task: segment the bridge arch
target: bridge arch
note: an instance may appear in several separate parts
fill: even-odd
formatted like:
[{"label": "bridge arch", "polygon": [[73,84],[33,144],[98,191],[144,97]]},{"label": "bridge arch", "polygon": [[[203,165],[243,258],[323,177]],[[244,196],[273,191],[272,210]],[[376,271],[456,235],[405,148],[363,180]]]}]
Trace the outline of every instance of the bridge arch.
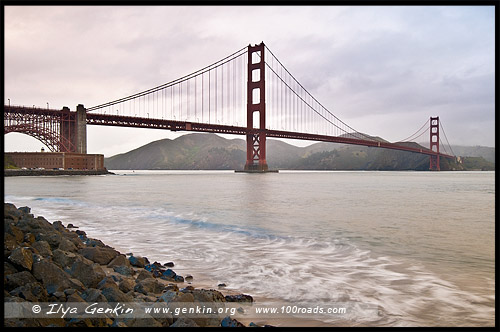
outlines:
[{"label": "bridge arch", "polygon": [[52,152],[59,152],[60,142],[59,135],[52,131],[41,128],[28,124],[18,124],[16,125],[6,126],[4,129],[4,135],[11,133],[18,133],[25,134],[36,139],[42,143]]}]

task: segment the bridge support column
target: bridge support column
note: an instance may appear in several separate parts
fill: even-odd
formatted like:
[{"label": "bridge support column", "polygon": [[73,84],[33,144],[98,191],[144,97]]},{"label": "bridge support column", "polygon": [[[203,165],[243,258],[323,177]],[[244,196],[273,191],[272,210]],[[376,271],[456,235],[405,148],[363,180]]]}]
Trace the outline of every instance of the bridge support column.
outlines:
[{"label": "bridge support column", "polygon": [[430,117],[430,150],[436,153],[436,155],[430,155],[430,165],[429,170],[434,171],[440,171],[439,142],[439,117]]},{"label": "bridge support column", "polygon": [[[265,76],[264,47],[264,43],[254,46],[248,45],[248,69],[247,92],[247,158],[244,170],[248,172],[265,172],[269,171],[266,159],[266,119]],[[257,111],[259,115],[259,122],[254,125],[254,114]]]},{"label": "bridge support column", "polygon": [[76,110],[76,152],[85,154],[87,153],[86,134],[86,110],[82,104],[78,104]]}]

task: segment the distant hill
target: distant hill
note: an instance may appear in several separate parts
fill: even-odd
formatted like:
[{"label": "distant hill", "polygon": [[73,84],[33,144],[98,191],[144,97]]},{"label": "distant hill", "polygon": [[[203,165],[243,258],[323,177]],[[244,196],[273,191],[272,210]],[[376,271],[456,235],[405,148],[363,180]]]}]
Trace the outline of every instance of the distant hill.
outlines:
[{"label": "distant hill", "polygon": [[[123,154],[105,158],[105,167],[109,169],[190,170],[203,169],[230,170],[243,169],[246,159],[246,142],[242,139],[226,139],[214,134],[193,133],[182,136],[173,140],[169,139],[158,140]],[[298,147],[279,140],[267,139],[267,161],[271,169],[342,170],[427,170],[429,166],[429,157],[424,155],[409,152],[343,144],[321,142],[305,147]],[[442,158],[441,163],[441,170],[456,169],[494,169],[494,162],[486,160],[481,157],[477,159],[468,159],[469,164],[457,164]],[[471,152],[478,153],[478,149],[472,149]],[[492,148],[488,148],[483,151],[490,152]]]}]

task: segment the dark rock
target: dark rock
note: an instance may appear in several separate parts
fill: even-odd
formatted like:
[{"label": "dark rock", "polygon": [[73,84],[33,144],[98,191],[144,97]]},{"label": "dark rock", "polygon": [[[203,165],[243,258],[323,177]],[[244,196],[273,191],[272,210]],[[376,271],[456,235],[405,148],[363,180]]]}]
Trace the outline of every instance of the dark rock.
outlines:
[{"label": "dark rock", "polygon": [[106,298],[108,302],[121,302],[119,303],[133,302],[133,298],[119,290],[118,287],[109,287],[102,290],[101,291],[102,295]]},{"label": "dark rock", "polygon": [[181,275],[176,275],[174,279],[175,282],[184,282],[184,277],[180,276]]},{"label": "dark rock", "polygon": [[82,298],[78,292],[74,292],[76,293],[70,294],[71,295],[67,296],[66,301],[69,303],[74,302],[72,303],[79,302],[85,303],[86,301]]},{"label": "dark rock", "polygon": [[36,236],[36,240],[39,241],[44,241],[48,242],[52,250],[54,250],[58,248],[62,238],[61,234],[57,231],[52,229],[50,233],[40,233]]},{"label": "dark rock", "polygon": [[75,226],[71,223],[70,222],[67,226],[67,228],[75,228],[76,229],[80,227]]},{"label": "dark rock", "polygon": [[175,284],[169,283],[171,284],[169,284],[165,287],[165,291],[170,290],[175,291],[175,292],[179,291],[179,287]]},{"label": "dark rock", "polygon": [[14,227],[14,222],[13,222],[9,220],[5,220],[4,225],[4,233],[10,234],[10,235],[14,236],[15,240],[19,243],[23,242],[24,238],[24,234],[22,230],[15,226]]},{"label": "dark rock", "polygon": [[150,279],[154,279],[153,274],[149,272],[146,270],[141,270],[138,275],[136,279],[136,283],[137,283],[145,279],[152,278]]},{"label": "dark rock", "polygon": [[36,279],[41,281],[46,288],[49,294],[55,292],[59,290],[63,290],[67,288],[71,288],[72,284],[69,279],[69,275],[58,266],[52,262],[47,260],[42,260],[33,264],[33,275]]},{"label": "dark rock", "polygon": [[93,288],[87,288],[86,290],[82,292],[81,297],[88,303],[102,302],[106,302],[108,301],[106,297],[102,294],[101,290],[100,290]]},{"label": "dark rock", "polygon": [[37,281],[30,272],[26,271],[22,271],[22,272],[15,273],[5,276],[4,281],[4,286],[6,290],[10,291],[16,288],[29,283],[33,283],[37,282]]},{"label": "dark rock", "polygon": [[135,274],[135,270],[133,268],[125,266],[117,266],[113,267],[113,270],[118,273],[125,276],[132,276]]},{"label": "dark rock", "polygon": [[184,277],[186,281],[192,281],[193,280],[193,276],[189,274]]},{"label": "dark rock", "polygon": [[253,300],[252,296],[244,294],[240,294],[236,295],[226,295],[225,298],[227,302],[245,302],[252,303],[253,301]]},{"label": "dark rock", "polygon": [[191,318],[180,317],[169,327],[199,327],[194,320],[190,319]]},{"label": "dark rock", "polygon": [[79,253],[84,256],[84,257],[102,265],[106,265],[110,263],[115,257],[119,255],[119,252],[113,249],[106,248],[100,247],[88,247],[80,250]]},{"label": "dark rock", "polygon": [[105,288],[111,287],[115,287],[118,288],[118,286],[111,276],[106,276],[99,282],[96,288],[101,290]]},{"label": "dark rock", "polygon": [[4,261],[4,276],[12,274],[19,272],[12,264],[6,261]]},{"label": "dark rock", "polygon": [[163,274],[159,277],[162,279],[170,281],[175,281],[175,277],[178,275],[173,271],[174,270],[168,269],[167,270],[163,272]]},{"label": "dark rock", "polygon": [[125,255],[121,255],[121,254],[117,256],[114,259],[109,262],[107,266],[108,268],[112,268],[116,266],[125,266],[129,267],[131,266],[130,262],[126,257]]},{"label": "dark rock", "polygon": [[30,233],[26,233],[24,236],[23,241],[31,245],[36,241],[36,238],[34,234]]},{"label": "dark rock", "polygon": [[54,263],[55,263],[64,269],[71,266],[78,258],[79,257],[78,255],[74,253],[68,252],[58,249],[57,249],[53,251],[53,253],[52,258]]},{"label": "dark rock", "polygon": [[31,210],[29,207],[25,206],[23,207],[19,207],[18,210],[25,214],[30,214]]},{"label": "dark rock", "polygon": [[219,289],[220,288],[223,288],[227,286],[225,283],[222,283],[218,284]]},{"label": "dark rock", "polygon": [[62,237],[58,247],[58,249],[69,252],[77,252],[78,250],[76,245],[72,241],[67,239],[67,238]]},{"label": "dark rock", "polygon": [[90,318],[73,318],[69,320],[69,321],[66,325],[66,327],[71,327],[69,328],[78,327],[76,328],[85,327],[94,327]]},{"label": "dark rock", "polygon": [[42,241],[35,241],[32,245],[33,248],[37,250],[40,255],[44,257],[51,256],[52,256],[52,251],[50,246],[48,242],[46,241],[40,240]]},{"label": "dark rock", "polygon": [[226,302],[224,295],[218,291],[214,290],[198,289],[194,289],[196,290],[191,291],[191,293],[194,297],[195,300],[201,302]]},{"label": "dark rock", "polygon": [[86,232],[80,230],[76,230],[75,233],[81,237],[79,238],[86,238]]},{"label": "dark rock", "polygon": [[164,266],[169,267],[174,267],[174,263],[172,262],[168,262],[164,264]]},{"label": "dark rock", "polygon": [[13,250],[8,258],[10,262],[16,265],[25,269],[30,270],[32,269],[33,261],[33,253],[27,248],[22,247],[18,247]]},{"label": "dark rock", "polygon": [[11,291],[9,294],[13,296],[17,296],[30,302],[46,302],[48,298],[48,294],[42,285],[38,282],[32,282],[18,287]]},{"label": "dark rock", "polygon": [[138,267],[140,268],[144,268],[147,263],[147,262],[145,258],[140,256],[132,256],[128,258],[132,266]]},{"label": "dark rock", "polygon": [[125,278],[127,279],[123,279],[118,285],[119,288],[122,292],[127,293],[134,290],[135,284],[135,282],[131,279]]},{"label": "dark rock", "polygon": [[82,257],[78,257],[78,259],[73,263],[69,272],[73,277],[79,280],[87,287],[96,288],[98,283],[106,276],[100,265]]},{"label": "dark rock", "polygon": [[61,221],[54,221],[52,224],[53,228],[60,232],[62,232],[66,230],[65,226],[63,225]]},{"label": "dark rock", "polygon": [[230,319],[232,318],[230,316],[226,316],[221,322],[221,327],[245,327],[243,324],[234,319]]},{"label": "dark rock", "polygon": [[151,293],[154,294],[159,294],[163,292],[164,286],[154,278],[149,278],[143,280],[136,284],[135,288],[134,286],[134,291],[137,292],[141,293],[146,295]]},{"label": "dark rock", "polygon": [[195,289],[193,286],[188,286],[179,290],[181,291],[179,292],[184,292],[191,291]]}]

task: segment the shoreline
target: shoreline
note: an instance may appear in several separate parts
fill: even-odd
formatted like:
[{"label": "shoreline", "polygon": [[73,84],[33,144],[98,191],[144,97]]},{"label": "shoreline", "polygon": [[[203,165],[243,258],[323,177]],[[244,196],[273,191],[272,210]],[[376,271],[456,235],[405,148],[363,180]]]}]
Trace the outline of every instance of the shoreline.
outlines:
[{"label": "shoreline", "polygon": [[[19,327],[43,327],[47,326],[82,327],[166,327],[170,326],[195,327],[228,327],[245,325],[233,317],[237,307],[241,308],[252,304],[253,300],[251,296],[232,290],[204,288],[208,286],[202,280],[198,283],[189,273],[182,276],[175,272],[175,264],[171,262],[149,262],[148,257],[135,256],[131,253],[124,254],[94,238],[88,238],[85,232],[78,229],[77,225],[69,224],[65,226],[59,221],[50,222],[41,216],[34,217],[29,207],[17,207],[10,203],[4,203],[4,306],[7,310],[4,319],[4,326]],[[105,307],[115,303],[141,309],[146,306],[153,307],[168,308],[169,312],[158,315],[152,315],[136,310],[132,316],[117,317],[110,315],[88,317],[76,307],[85,303]],[[62,317],[46,316],[51,312],[43,310],[35,315],[35,303],[43,307],[49,305],[75,305],[73,316]],[[193,306],[225,308],[223,312],[196,314],[182,311]],[[179,315],[173,314],[175,308],[182,310]],[[252,321],[247,326],[257,326]]]},{"label": "shoreline", "polygon": [[11,176],[53,176],[68,175],[72,176],[77,175],[113,175],[116,173],[110,172],[106,169],[102,170],[52,170],[54,169],[48,170],[34,170],[12,169],[4,169],[4,177]]}]

